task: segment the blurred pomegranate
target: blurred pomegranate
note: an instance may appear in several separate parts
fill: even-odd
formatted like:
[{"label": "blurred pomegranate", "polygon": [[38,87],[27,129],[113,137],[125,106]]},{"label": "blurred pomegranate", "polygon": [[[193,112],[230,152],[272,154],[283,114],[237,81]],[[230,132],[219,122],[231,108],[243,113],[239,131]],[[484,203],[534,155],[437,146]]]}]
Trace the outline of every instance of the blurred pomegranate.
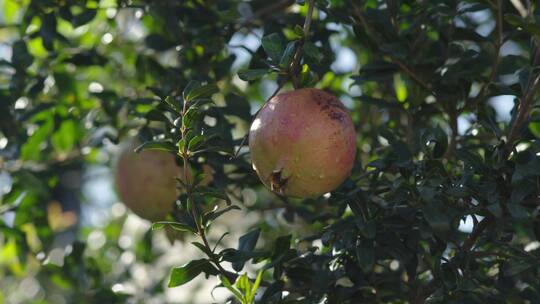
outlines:
[{"label": "blurred pomegranate", "polygon": [[318,89],[300,89],[275,96],[262,108],[251,125],[249,136],[249,144],[253,166],[261,180],[268,188],[277,193],[288,197],[307,198],[316,197],[335,189],[348,177],[353,166],[356,152],[356,135],[352,121],[346,109],[336,97]]},{"label": "blurred pomegranate", "polygon": [[139,153],[135,153],[134,150],[139,144],[137,140],[131,139],[121,145],[115,168],[115,179],[118,193],[123,203],[139,216],[150,221],[157,221],[164,220],[167,215],[173,210],[174,203],[178,194],[176,178],[181,176],[181,168],[176,164],[174,155],[168,152],[153,150],[144,150]]}]

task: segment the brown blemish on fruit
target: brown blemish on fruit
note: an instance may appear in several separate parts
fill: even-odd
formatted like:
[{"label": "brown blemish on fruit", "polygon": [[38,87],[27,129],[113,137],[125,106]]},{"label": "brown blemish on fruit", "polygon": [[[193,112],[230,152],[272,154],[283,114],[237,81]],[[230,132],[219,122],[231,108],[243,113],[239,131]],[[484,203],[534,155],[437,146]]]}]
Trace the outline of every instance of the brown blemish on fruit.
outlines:
[{"label": "brown blemish on fruit", "polygon": [[321,109],[321,112],[325,113],[330,119],[339,121],[340,123],[344,122],[346,114],[345,113],[345,108],[341,102],[336,98],[330,95],[325,94],[320,91],[312,91],[312,96],[316,103]]},{"label": "brown blemish on fruit", "polygon": [[338,122],[343,122],[345,118],[345,117],[344,113],[335,111],[331,111],[333,112],[328,113],[328,115],[331,119],[336,120],[340,121]]}]

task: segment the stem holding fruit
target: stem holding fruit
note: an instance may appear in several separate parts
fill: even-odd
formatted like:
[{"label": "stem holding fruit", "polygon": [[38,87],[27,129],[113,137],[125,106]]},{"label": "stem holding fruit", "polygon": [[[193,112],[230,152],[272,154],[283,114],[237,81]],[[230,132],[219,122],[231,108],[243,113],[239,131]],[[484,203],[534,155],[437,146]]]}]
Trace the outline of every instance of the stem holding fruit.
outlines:
[{"label": "stem holding fruit", "polygon": [[312,21],[314,6],[314,0],[308,0],[308,9],[306,17],[303,28],[303,35],[302,39],[298,41],[297,47],[289,70],[289,74],[291,78],[294,88],[298,89],[300,86],[297,75],[300,62],[302,56],[302,52],[304,43],[308,40],[309,36],[311,23]]}]

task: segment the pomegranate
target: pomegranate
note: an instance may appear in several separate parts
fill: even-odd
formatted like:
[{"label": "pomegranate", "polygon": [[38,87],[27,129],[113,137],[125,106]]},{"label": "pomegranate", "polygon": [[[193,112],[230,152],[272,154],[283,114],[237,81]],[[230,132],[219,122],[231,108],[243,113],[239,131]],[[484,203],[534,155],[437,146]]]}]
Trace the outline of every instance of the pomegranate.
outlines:
[{"label": "pomegranate", "polygon": [[253,167],[264,184],[273,191],[284,196],[300,198],[312,198],[334,190],[348,177],[353,166],[356,153],[356,135],[351,118],[343,104],[335,97],[321,90],[312,88],[297,90],[277,95],[268,101],[262,108],[251,125],[249,136],[249,144]]},{"label": "pomegranate", "polygon": [[151,150],[144,150],[139,153],[133,152],[139,143],[133,139],[121,145],[120,152],[117,159],[115,169],[115,179],[118,193],[124,204],[140,217],[152,221],[157,221],[164,220],[167,215],[173,210],[174,204],[178,194],[176,177],[181,177],[181,168],[176,164],[174,155],[163,151]]}]

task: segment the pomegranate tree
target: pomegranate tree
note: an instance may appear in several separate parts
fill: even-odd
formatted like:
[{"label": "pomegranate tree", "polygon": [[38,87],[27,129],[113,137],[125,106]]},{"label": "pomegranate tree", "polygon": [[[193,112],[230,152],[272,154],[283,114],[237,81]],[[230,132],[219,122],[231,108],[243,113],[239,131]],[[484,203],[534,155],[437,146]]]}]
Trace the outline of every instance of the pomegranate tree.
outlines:
[{"label": "pomegranate tree", "polygon": [[337,188],[349,175],[353,166],[356,152],[356,135],[351,118],[343,104],[334,96],[318,89],[300,89],[278,95],[269,100],[262,108],[251,125],[249,136],[249,144],[253,166],[262,182],[273,191],[281,195],[300,198],[316,197]]},{"label": "pomegranate tree", "polygon": [[173,210],[174,204],[178,194],[176,177],[180,177],[181,168],[176,164],[174,155],[168,152],[153,150],[144,150],[139,153],[133,152],[139,143],[135,140],[130,140],[121,145],[115,168],[115,179],[118,193],[123,203],[139,216],[150,221],[157,221],[162,220]]}]

